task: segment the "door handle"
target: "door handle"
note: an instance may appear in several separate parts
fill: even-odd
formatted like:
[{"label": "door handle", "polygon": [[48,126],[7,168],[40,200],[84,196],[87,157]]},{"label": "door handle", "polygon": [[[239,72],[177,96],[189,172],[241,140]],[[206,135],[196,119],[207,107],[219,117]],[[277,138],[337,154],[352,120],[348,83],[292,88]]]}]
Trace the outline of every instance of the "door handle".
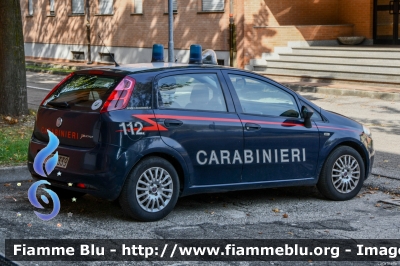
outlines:
[{"label": "door handle", "polygon": [[245,129],[248,131],[256,131],[261,129],[261,126],[257,124],[253,123],[246,123],[245,125]]},{"label": "door handle", "polygon": [[164,125],[167,127],[178,127],[184,124],[183,123],[183,122],[179,120],[171,119],[165,119],[164,121]]}]

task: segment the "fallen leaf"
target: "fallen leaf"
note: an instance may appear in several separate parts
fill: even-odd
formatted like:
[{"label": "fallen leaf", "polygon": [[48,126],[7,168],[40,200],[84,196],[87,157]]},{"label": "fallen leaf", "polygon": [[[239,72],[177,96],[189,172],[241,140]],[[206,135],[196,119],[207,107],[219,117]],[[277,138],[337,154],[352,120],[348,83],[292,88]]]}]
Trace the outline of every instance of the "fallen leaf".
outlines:
[{"label": "fallen leaf", "polygon": [[294,233],[292,232],[288,232],[288,234],[294,235]]},{"label": "fallen leaf", "polygon": [[281,211],[277,208],[271,210],[276,213],[280,212]]},{"label": "fallen leaf", "polygon": [[210,214],[212,215],[216,212],[211,212]]},{"label": "fallen leaf", "polygon": [[374,206],[376,207],[380,207],[382,205],[378,203]]},{"label": "fallen leaf", "polygon": [[4,184],[5,187],[7,187],[11,186],[11,183],[8,183]]},{"label": "fallen leaf", "polygon": [[282,217],[284,218],[288,218],[288,214],[285,213],[285,215],[284,213]]}]

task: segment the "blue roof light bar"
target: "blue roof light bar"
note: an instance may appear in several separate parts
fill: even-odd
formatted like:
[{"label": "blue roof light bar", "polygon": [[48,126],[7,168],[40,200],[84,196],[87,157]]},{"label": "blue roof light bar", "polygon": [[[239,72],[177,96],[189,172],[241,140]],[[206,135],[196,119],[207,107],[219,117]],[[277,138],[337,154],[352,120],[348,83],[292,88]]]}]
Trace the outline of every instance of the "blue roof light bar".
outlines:
[{"label": "blue roof light bar", "polygon": [[152,58],[151,62],[164,62],[164,46],[161,44],[153,44],[152,53]]}]

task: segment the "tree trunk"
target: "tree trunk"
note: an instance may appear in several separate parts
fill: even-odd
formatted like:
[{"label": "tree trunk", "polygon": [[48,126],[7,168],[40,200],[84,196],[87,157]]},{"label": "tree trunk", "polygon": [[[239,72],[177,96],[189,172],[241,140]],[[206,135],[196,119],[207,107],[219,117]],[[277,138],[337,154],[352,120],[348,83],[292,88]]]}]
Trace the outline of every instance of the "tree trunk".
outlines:
[{"label": "tree trunk", "polygon": [[22,26],[20,0],[0,0],[0,114],[4,115],[19,116],[28,113],[25,64],[24,43]]}]

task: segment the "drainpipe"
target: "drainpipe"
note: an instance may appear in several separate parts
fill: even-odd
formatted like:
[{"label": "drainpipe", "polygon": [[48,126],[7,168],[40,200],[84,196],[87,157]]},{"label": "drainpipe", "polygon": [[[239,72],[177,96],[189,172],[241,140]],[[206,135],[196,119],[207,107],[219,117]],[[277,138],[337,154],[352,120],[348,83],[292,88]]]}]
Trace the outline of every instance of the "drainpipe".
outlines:
[{"label": "drainpipe", "polygon": [[173,30],[173,0],[168,0],[168,9],[169,33],[168,53],[168,62],[174,62],[174,49]]},{"label": "drainpipe", "polygon": [[87,38],[88,48],[87,46],[88,52],[88,59],[87,64],[91,64],[93,63],[91,59],[91,41],[90,34],[91,36],[90,19],[90,0],[86,0],[86,28]]},{"label": "drainpipe", "polygon": [[230,35],[229,40],[230,58],[230,66],[232,67],[236,65],[235,53],[236,49],[236,34],[234,21],[233,14],[233,0],[230,0],[230,6],[229,25],[229,29]]}]

